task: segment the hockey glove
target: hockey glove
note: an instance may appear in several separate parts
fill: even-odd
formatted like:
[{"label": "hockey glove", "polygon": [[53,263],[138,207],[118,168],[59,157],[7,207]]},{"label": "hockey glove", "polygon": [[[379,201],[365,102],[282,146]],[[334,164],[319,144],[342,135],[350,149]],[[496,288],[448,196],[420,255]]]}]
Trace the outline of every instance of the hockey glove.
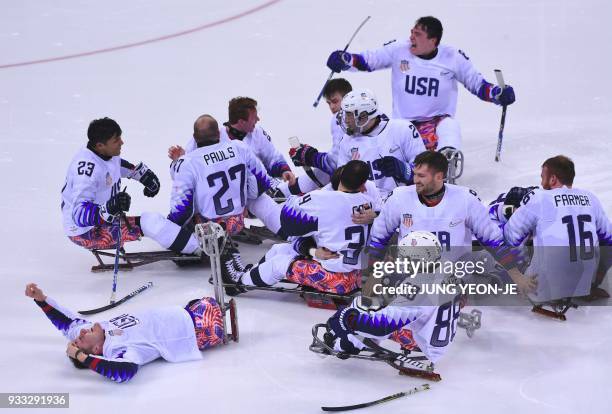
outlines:
[{"label": "hockey glove", "polygon": [[365,346],[355,337],[354,332],[350,327],[350,325],[354,324],[354,319],[359,317],[359,311],[349,307],[336,312],[327,322],[328,332],[324,336],[324,340],[327,345],[334,348],[337,351],[353,355],[357,355]]},{"label": "hockey glove", "polygon": [[148,197],[154,197],[159,192],[160,188],[160,182],[158,178],[153,171],[148,168],[145,164],[141,162],[136,167],[133,172],[129,177],[129,178],[137,180],[142,183],[145,187],[143,191],[144,195]]},{"label": "hockey glove", "polygon": [[515,95],[514,90],[512,86],[506,85],[503,89],[498,86],[494,87],[491,92],[492,97],[492,101],[496,104],[505,106],[510,105],[515,102]]},{"label": "hockey glove", "polygon": [[375,160],[373,163],[373,167],[378,170],[386,177],[392,177],[398,181],[407,184],[412,183],[413,176],[412,167],[408,164],[392,156],[384,156],[383,158]]},{"label": "hockey glove", "polygon": [[112,221],[115,215],[129,210],[131,203],[131,198],[129,194],[125,192],[120,192],[107,201],[107,203],[101,208],[100,213],[102,217],[105,221]]},{"label": "hockey glove", "polygon": [[328,58],[327,62],[327,66],[333,71],[338,73],[342,71],[350,69],[352,65],[353,56],[350,53],[337,50],[337,51],[332,52]]},{"label": "hockey glove", "polygon": [[312,166],[319,152],[316,148],[306,144],[302,144],[297,148],[290,148],[289,154],[292,160],[296,166]]},{"label": "hockey glove", "polygon": [[527,194],[534,189],[539,188],[536,186],[525,187],[527,188],[519,187],[512,187],[506,194],[503,209],[505,218],[508,220],[515,210],[520,207],[522,201]]}]

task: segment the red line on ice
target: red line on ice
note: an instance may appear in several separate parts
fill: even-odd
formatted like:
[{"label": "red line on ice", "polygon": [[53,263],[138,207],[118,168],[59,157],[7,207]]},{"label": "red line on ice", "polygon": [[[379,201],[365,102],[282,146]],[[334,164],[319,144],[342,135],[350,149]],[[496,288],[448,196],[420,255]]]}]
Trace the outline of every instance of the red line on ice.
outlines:
[{"label": "red line on ice", "polygon": [[35,60],[15,63],[5,64],[0,65],[0,69],[25,66],[52,62],[73,59],[98,54],[136,47],[166,40],[190,34],[236,20],[259,11],[275,4],[283,0],[271,0],[258,6],[235,15],[190,29],[175,33],[159,37],[128,44],[106,48],[91,51],[68,55]]}]

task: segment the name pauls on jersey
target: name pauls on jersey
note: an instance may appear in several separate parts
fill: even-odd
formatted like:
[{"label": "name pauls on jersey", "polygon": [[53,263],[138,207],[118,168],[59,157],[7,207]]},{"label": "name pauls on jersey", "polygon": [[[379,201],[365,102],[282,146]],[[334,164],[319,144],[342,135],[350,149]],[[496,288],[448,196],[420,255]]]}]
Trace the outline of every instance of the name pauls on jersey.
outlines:
[{"label": "name pauls on jersey", "polygon": [[561,202],[561,206],[591,206],[590,201],[588,196],[584,195],[561,194],[563,195],[554,195],[555,206],[558,207]]},{"label": "name pauls on jersey", "polygon": [[211,152],[203,155],[203,158],[206,164],[208,165],[237,157],[232,147],[227,148],[222,150],[216,151]]}]

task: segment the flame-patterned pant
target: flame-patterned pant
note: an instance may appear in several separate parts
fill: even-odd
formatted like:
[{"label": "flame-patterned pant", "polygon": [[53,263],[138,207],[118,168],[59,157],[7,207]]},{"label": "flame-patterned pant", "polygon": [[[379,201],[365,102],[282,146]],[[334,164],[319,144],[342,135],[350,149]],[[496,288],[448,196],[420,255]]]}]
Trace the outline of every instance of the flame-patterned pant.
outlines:
[{"label": "flame-patterned pant", "polygon": [[185,308],[191,315],[193,320],[198,349],[203,350],[215,346],[223,342],[224,335],[222,317],[222,313],[220,307],[214,298],[210,297],[206,297],[192,302]]},{"label": "flame-patterned pant", "polygon": [[[213,223],[214,222],[222,225],[225,229],[229,235],[235,235],[241,232],[244,228],[244,214],[245,213],[226,217],[212,219]],[[195,224],[205,223],[212,220],[203,217],[197,213],[194,219]]]},{"label": "flame-patterned pant", "polygon": [[416,348],[417,344],[413,337],[412,331],[409,329],[402,329],[397,331],[393,332],[389,338],[390,339],[400,344],[401,348],[407,350],[412,350]]},{"label": "flame-patterned pant", "polygon": [[[76,244],[90,250],[94,249],[99,250],[112,249],[116,248],[118,232],[116,225],[106,222],[102,224],[94,227],[87,232],[77,236],[69,236],[69,239]],[[121,225],[121,247],[125,242],[139,240],[142,235],[142,231],[140,227],[136,222],[136,217],[127,217],[128,223],[122,220]]]},{"label": "flame-patterned pant", "polygon": [[344,273],[338,272],[332,272],[323,268],[320,263],[314,260],[304,259],[294,260],[287,273],[286,279],[303,286],[308,286],[320,291],[329,293],[344,294],[351,292],[361,286],[361,270],[356,270]]},{"label": "flame-patterned pant", "polygon": [[435,150],[438,144],[438,140],[437,127],[440,122],[446,118],[450,115],[439,115],[441,116],[436,116],[429,120],[425,121],[413,121],[413,123],[417,128],[421,136],[426,149],[431,150]]}]

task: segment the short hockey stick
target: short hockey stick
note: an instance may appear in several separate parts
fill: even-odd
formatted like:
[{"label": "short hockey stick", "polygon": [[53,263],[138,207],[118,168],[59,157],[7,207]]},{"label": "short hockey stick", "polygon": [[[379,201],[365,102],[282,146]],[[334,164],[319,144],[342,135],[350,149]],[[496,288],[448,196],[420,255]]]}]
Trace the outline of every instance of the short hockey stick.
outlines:
[{"label": "short hockey stick", "polygon": [[122,235],[121,222],[121,213],[117,217],[118,222],[117,227],[117,240],[115,256],[114,262],[112,290],[110,300],[111,305],[115,303],[117,286],[117,282],[119,266],[119,260],[121,244]]},{"label": "short hockey stick", "polygon": [[430,390],[430,384],[424,384],[409,390],[390,395],[380,399],[369,402],[346,406],[329,407],[325,406],[320,408],[324,411],[329,411],[334,412],[345,411],[369,407],[380,404],[414,394],[421,391]]},{"label": "short hockey stick", "polygon": [[[507,106],[503,104],[502,109],[502,113],[499,130],[498,137],[497,147],[495,157],[495,161],[498,162],[500,161],[503,137],[503,133],[504,129]],[[502,71],[498,69],[494,70],[496,76],[499,87],[503,90],[505,87],[505,83],[503,77]]]},{"label": "short hockey stick", "polygon": [[153,286],[153,282],[148,282],[148,283],[135,290],[119,300],[112,303],[108,305],[93,309],[89,310],[81,311],[77,312],[83,315],[90,315],[100,313],[118,306],[147,289]]},{"label": "short hockey stick", "polygon": [[[354,38],[360,30],[371,17],[372,16],[367,16],[364,20],[358,27],[353,34],[346,45],[343,50],[343,52],[347,52],[346,51],[352,42]],[[335,72],[331,71],[318,96],[313,104],[313,107],[317,107],[323,94],[325,87],[329,81],[330,81],[333,76]]]}]

